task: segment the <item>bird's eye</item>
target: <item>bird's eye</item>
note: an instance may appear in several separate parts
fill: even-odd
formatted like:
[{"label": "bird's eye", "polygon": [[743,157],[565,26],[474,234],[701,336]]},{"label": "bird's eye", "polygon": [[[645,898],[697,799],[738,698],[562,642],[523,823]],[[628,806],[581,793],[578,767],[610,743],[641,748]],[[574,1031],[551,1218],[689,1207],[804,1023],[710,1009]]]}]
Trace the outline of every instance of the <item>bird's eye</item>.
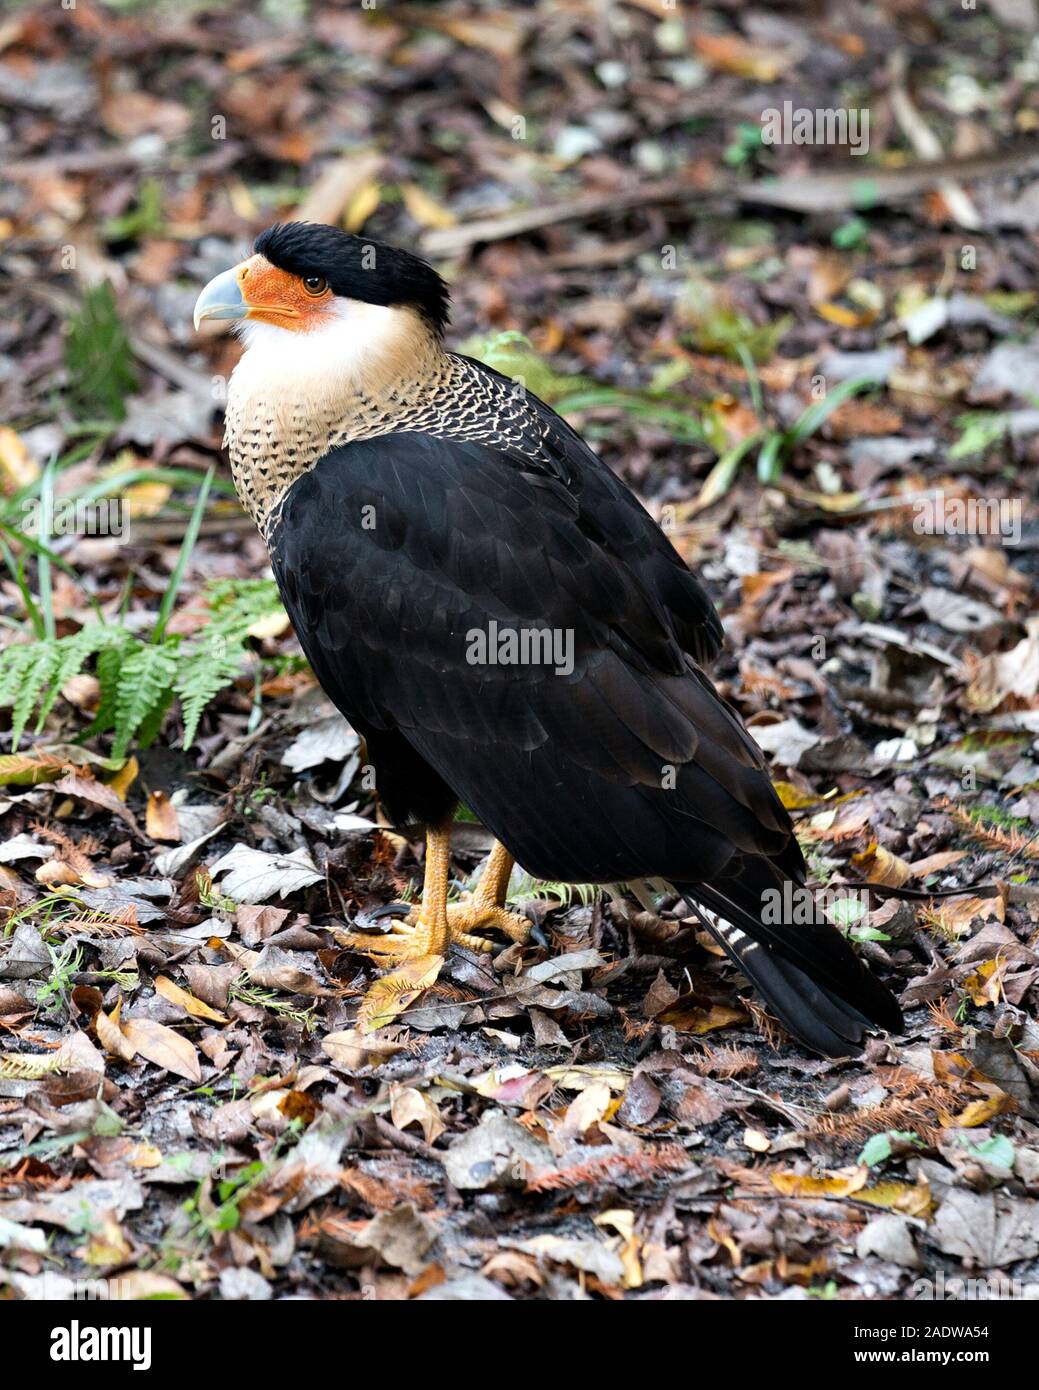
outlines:
[{"label": "bird's eye", "polygon": [[315,297],[324,293],[327,288],[327,280],[322,276],[313,275],[315,276],[307,276],[302,278],[302,283],[306,293]]}]

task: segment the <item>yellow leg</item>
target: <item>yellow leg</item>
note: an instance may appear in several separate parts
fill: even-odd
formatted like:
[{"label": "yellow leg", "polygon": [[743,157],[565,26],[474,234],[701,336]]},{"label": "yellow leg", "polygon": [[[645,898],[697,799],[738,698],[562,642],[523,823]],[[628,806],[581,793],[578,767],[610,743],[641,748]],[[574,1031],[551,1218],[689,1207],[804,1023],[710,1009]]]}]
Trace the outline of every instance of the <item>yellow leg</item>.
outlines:
[{"label": "yellow leg", "polygon": [[476,930],[482,928],[497,928],[515,942],[525,942],[530,934],[530,924],[525,917],[507,911],[504,906],[515,860],[500,842],[495,842],[483,873],[473,893],[464,895],[459,903],[449,905],[447,911],[453,938],[474,950],[491,951],[494,944],[481,936],[471,935]]},{"label": "yellow leg", "polygon": [[497,928],[513,941],[525,942],[530,932],[530,923],[524,918],[505,910],[504,905],[514,860],[501,843],[495,843],[484,872],[474,892],[463,896],[460,902],[448,906],[446,901],[450,868],[450,838],[448,830],[432,830],[427,833],[424,883],[422,903],[405,920],[396,922],[386,936],[370,933],[337,933],[337,939],[345,945],[365,950],[374,957],[397,960],[433,954],[445,956],[452,941],[477,951],[492,951],[494,942],[472,933],[479,928]]},{"label": "yellow leg", "polygon": [[473,904],[482,907],[504,908],[508,887],[515,861],[513,857],[500,842],[495,841],[483,873],[472,896]]},{"label": "yellow leg", "polygon": [[371,955],[390,960],[400,960],[431,955],[447,956],[452,934],[447,915],[447,898],[450,874],[450,832],[445,828],[427,830],[422,904],[416,912],[410,915],[406,922],[395,923],[391,933],[382,937],[374,933],[339,932],[336,937],[342,944],[365,950]]}]

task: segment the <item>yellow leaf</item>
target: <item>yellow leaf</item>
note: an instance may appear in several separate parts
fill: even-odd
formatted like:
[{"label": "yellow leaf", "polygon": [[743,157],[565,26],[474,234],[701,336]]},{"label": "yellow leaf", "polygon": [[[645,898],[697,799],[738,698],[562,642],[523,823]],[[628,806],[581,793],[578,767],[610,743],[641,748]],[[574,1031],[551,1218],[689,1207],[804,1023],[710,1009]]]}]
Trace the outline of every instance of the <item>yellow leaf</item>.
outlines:
[{"label": "yellow leaf", "polygon": [[747,1017],[744,1011],[721,1005],[713,1005],[708,1008],[686,1008],[672,1009],[661,1015],[659,1021],[673,1026],[679,1031],[696,1035],[700,1035],[744,1021]]},{"label": "yellow leaf", "polygon": [[440,229],[454,226],[457,220],[454,214],[440,204],[415,183],[404,183],[399,187],[406,209],[412,217],[420,226]]},{"label": "yellow leaf", "polygon": [[859,328],[874,321],[876,315],[868,311],[859,311],[851,309],[843,305],[831,302],[825,302],[816,306],[816,312],[827,321],[842,327],[854,329]]},{"label": "yellow leaf", "polygon": [[132,1248],[113,1213],[109,1211],[99,1218],[96,1225],[92,1225],[87,1242],[77,1253],[85,1263],[98,1266],[120,1265],[131,1257]]},{"label": "yellow leaf", "polygon": [[908,863],[881,846],[874,839],[865,850],[852,856],[852,862],[864,872],[868,881],[894,887],[902,887],[910,876],[911,871]]},{"label": "yellow leaf", "polygon": [[149,1169],[161,1166],[163,1159],[162,1153],[155,1145],[144,1142],[139,1142],[133,1146],[126,1156],[126,1160],[132,1168]]},{"label": "yellow leaf", "polygon": [[168,484],[155,481],[144,481],[128,486],[123,492],[123,498],[131,518],[150,518],[159,513],[171,494],[173,488]]},{"label": "yellow leaf", "polygon": [[169,1002],[177,1005],[193,1016],[215,1022],[225,1023],[229,1021],[226,1015],[214,1009],[163,975],[155,978],[155,990]]},{"label": "yellow leaf", "polygon": [[612,1091],[624,1093],[631,1079],[631,1071],[598,1062],[589,1064],[565,1065],[547,1068],[544,1072],[560,1089],[580,1091],[602,1082],[608,1085]]},{"label": "yellow leaf", "polygon": [[641,1258],[642,1242],[634,1230],[635,1212],[629,1209],[610,1209],[592,1218],[596,1226],[614,1230],[623,1240],[619,1253],[624,1269],[622,1283],[625,1288],[642,1288],[644,1277]]},{"label": "yellow leaf", "polygon": [[730,1256],[734,1268],[739,1268],[742,1260],[742,1254],[730,1230],[724,1222],[712,1217],[708,1220],[706,1228],[708,1237],[726,1249]]},{"label": "yellow leaf", "polygon": [[289,619],[286,612],[279,610],[259,619],[247,629],[247,635],[257,639],[273,638],[279,636],[289,628]]},{"label": "yellow leaf", "polygon": [[846,1196],[859,1193],[866,1183],[869,1170],[863,1165],[852,1168],[830,1172],[822,1175],[800,1174],[789,1172],[771,1173],[771,1181],[780,1193],[790,1196],[803,1197]]},{"label": "yellow leaf", "polygon": [[963,980],[962,986],[967,992],[976,1006],[982,1007],[999,1003],[1002,991],[1002,971],[1000,963],[993,958],[980,964],[974,972]]},{"label": "yellow leaf", "polygon": [[943,1115],[940,1120],[944,1128],[972,1128],[987,1124],[990,1120],[1003,1111],[1007,1106],[1010,1098],[1005,1094],[1001,1094],[970,1102],[959,1115]]},{"label": "yellow leaf", "polygon": [[877,1183],[854,1193],[856,1200],[911,1216],[927,1218],[934,1207],[929,1186],[925,1179],[914,1185],[894,1180]]},{"label": "yellow leaf", "polygon": [[131,1042],[124,1036],[119,1019],[122,1001],[120,999],[110,1015],[106,1015],[103,1010],[99,1010],[94,1020],[95,1034],[107,1052],[128,1062],[133,1060],[136,1050]]},{"label": "yellow leaf", "polygon": [[346,207],[343,220],[345,228],[348,232],[356,233],[360,231],[379,206],[381,201],[381,187],[375,179],[368,179],[353,193]]},{"label": "yellow leaf", "polygon": [[436,980],[444,963],[444,957],[437,955],[429,955],[406,962],[401,968],[375,981],[366,994],[359,1009],[356,1026],[360,1034],[367,1034],[390,1023]]},{"label": "yellow leaf", "polygon": [[39,466],[29,453],[28,449],[18,434],[11,427],[3,426],[0,430],[0,490],[6,495],[11,495],[34,481],[39,473]]},{"label": "yellow leaf", "polygon": [[135,1051],[156,1065],[196,1083],[201,1082],[201,1069],[196,1049],[190,1041],[169,1028],[150,1019],[129,1019],[121,1025],[123,1034]]},{"label": "yellow leaf", "polygon": [[827,808],[836,807],[848,802],[862,797],[865,792],[858,790],[838,795],[823,795],[813,792],[804,792],[789,782],[781,780],[775,780],[773,786],[783,806],[789,810],[802,810],[810,807]]},{"label": "yellow leaf", "polygon": [[106,781],[106,785],[112,789],[121,801],[125,802],[129,789],[139,774],[139,765],[135,756],[130,756],[123,765],[111,778]]},{"label": "yellow leaf", "polygon": [[818,805],[825,799],[817,793],[813,792],[805,793],[791,783],[780,780],[773,783],[774,788],[784,808],[791,810],[798,810]]},{"label": "yellow leaf", "polygon": [[154,840],[180,842],[181,836],[177,811],[165,792],[153,791],[149,793],[146,811],[146,833]]}]

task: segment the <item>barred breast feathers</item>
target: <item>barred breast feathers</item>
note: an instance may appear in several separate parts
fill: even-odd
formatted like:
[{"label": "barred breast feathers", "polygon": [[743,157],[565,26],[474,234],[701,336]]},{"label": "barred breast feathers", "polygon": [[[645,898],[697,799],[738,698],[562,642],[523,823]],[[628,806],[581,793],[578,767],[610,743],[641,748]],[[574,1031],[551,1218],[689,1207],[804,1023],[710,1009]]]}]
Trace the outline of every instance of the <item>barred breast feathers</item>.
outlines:
[{"label": "barred breast feathers", "polygon": [[417,315],[408,310],[364,305],[368,345],[351,360],[322,340],[326,334],[294,335],[295,341],[286,345],[284,333],[261,324],[245,324],[247,349],[232,376],[228,392],[224,445],[229,451],[233,477],[240,500],[268,540],[284,496],[295,480],[335,446],[401,431],[416,431],[459,440],[494,442],[535,459],[541,455],[546,426],[527,401],[520,385],[493,375],[467,359],[445,352]]}]

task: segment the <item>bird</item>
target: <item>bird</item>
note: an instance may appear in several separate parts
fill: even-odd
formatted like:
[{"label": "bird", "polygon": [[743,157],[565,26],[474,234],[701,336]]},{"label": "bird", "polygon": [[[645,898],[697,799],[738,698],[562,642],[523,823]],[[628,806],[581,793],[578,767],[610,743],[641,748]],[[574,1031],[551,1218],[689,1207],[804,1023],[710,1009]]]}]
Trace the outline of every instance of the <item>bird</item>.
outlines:
[{"label": "bird", "polygon": [[[404,833],[425,836],[422,900],[386,932],[351,932],[349,941],[393,969],[447,954],[453,942],[477,951],[527,939],[531,923],[505,905],[513,865],[549,882],[668,887],[744,974],[788,1033],[807,1049],[832,1058],[858,1054],[870,1032],[902,1030],[898,1003],[821,911],[778,914],[762,906],[807,891],[804,856],[759,747],[706,673],[723,644],[723,629],[707,590],[633,493],[565,420],[519,382],[444,346],[450,311],[449,287],[435,268],[408,251],[322,224],[286,221],[261,232],[250,256],[211,279],[197,298],[193,322],[226,321],[245,345],[227,387],[224,439],[238,496],[265,539],[282,600],[317,681],[363,740],[382,811]],[[494,844],[475,890],[450,903],[451,825],[461,804],[493,835]]]}]

